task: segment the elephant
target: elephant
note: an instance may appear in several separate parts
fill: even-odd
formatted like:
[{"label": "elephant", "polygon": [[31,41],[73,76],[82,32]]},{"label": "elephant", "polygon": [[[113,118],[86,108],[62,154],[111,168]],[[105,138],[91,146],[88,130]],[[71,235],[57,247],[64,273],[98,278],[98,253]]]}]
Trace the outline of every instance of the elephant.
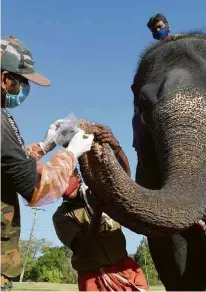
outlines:
[{"label": "elephant", "polygon": [[[83,155],[80,159],[80,168],[85,182],[90,188],[92,192],[88,198],[89,204],[100,203],[103,211],[124,226],[137,233],[141,233],[148,237],[151,253],[161,280],[167,290],[177,290],[204,291],[206,287],[206,236],[197,226],[197,222],[206,216],[206,76],[206,33],[190,33],[156,43],[151,46],[142,54],[133,83],[132,88],[134,95],[134,108],[139,111],[145,130],[140,146],[141,167],[137,168],[136,182],[127,176],[116,159],[108,144],[100,144],[94,142],[91,151]],[[93,133],[97,130],[94,124],[82,120],[79,125],[87,133]]]}]

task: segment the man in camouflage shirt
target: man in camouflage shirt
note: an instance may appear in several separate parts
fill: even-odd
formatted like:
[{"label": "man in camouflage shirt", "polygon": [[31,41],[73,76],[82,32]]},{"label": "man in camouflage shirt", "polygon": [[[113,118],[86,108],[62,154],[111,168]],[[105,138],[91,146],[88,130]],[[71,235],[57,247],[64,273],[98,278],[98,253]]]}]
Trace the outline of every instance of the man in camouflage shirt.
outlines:
[{"label": "man in camouflage shirt", "polygon": [[34,71],[34,64],[32,56],[27,47],[17,39],[10,37],[10,39],[1,39],[1,53],[0,57],[1,65],[1,179],[2,183],[1,194],[1,289],[11,288],[13,279],[19,276],[21,272],[20,257],[18,244],[20,235],[20,213],[18,197],[18,192],[26,201],[29,207],[35,206],[36,207],[53,202],[61,197],[63,193],[68,187],[68,182],[78,158],[85,152],[90,150],[93,138],[93,135],[87,135],[85,140],[85,135],[84,131],[79,131],[74,135],[66,149],[57,151],[51,158],[48,163],[43,164],[39,159],[56,147],[53,138],[58,128],[61,124],[61,121],[57,121],[49,127],[45,137],[41,142],[32,144],[25,148],[24,142],[21,136],[17,125],[14,119],[7,110],[7,108],[13,108],[20,105],[25,100],[29,93],[30,89],[29,80],[43,86],[47,86],[51,84],[49,80]]},{"label": "man in camouflage shirt", "polygon": [[[22,103],[27,96],[30,88],[28,79],[43,86],[50,85],[50,81],[34,72],[33,61],[30,53],[22,43],[11,36],[10,39],[2,39],[1,42],[1,127],[2,134],[1,149],[1,175],[2,183],[1,206],[1,288],[12,288],[12,283],[11,279],[17,277],[21,273],[20,258],[18,243],[20,234],[20,214],[18,198],[13,185],[12,178],[18,171],[17,180],[18,190],[27,199],[32,192],[38,179],[38,175],[36,169],[36,161],[28,155],[24,146],[24,142],[19,133],[18,128],[13,118],[5,108],[12,108]],[[18,179],[22,176],[21,180]],[[12,155],[9,154],[11,151]]]}]

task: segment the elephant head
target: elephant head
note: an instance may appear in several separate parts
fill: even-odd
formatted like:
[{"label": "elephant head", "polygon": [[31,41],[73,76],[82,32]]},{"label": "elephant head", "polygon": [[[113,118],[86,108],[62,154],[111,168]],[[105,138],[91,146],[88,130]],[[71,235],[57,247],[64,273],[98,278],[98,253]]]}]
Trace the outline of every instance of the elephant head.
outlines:
[{"label": "elephant head", "polygon": [[[132,87],[134,94],[134,103],[140,112],[146,128],[150,143],[147,148],[153,148],[151,160],[154,164],[150,166],[160,174],[158,183],[160,189],[153,190],[142,187],[129,178],[120,166],[110,148],[107,144],[101,145],[94,143],[92,150],[80,159],[81,170],[85,181],[95,193],[88,198],[90,202],[97,199],[100,201],[103,211],[126,227],[133,231],[147,235],[151,233],[173,233],[182,231],[197,223],[206,214],[206,75],[206,34],[189,34],[183,36],[179,36],[170,40],[159,42],[148,49],[143,55],[137,70]],[[82,122],[81,127],[89,133],[95,131],[95,126],[86,122]]]}]

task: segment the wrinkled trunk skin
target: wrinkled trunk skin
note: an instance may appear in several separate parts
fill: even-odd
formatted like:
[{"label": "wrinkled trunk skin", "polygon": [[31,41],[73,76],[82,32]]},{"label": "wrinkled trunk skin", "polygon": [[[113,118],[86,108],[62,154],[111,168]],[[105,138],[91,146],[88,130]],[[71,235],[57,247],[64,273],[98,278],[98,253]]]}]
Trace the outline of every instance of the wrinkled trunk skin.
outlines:
[{"label": "wrinkled trunk skin", "polygon": [[[92,205],[92,200],[97,196],[104,211],[115,220],[124,226],[135,232],[147,235],[151,234],[172,233],[179,232],[187,229],[198,222],[202,218],[206,208],[205,189],[206,183],[205,179],[206,169],[206,95],[205,91],[200,88],[189,88],[164,92],[164,96],[154,108],[151,115],[154,137],[156,144],[156,148],[162,174],[163,186],[161,190],[149,190],[140,186],[130,179],[120,166],[108,144],[101,145],[94,143],[91,151],[83,156],[80,160],[80,166],[82,174],[86,184],[90,187],[95,194],[88,199]],[[82,121],[81,126],[88,134],[96,130],[94,125]]]},{"label": "wrinkled trunk skin", "polygon": [[[135,97],[134,104],[139,108],[139,98],[145,92],[146,101],[152,101],[152,109],[145,108],[149,115],[144,116],[146,123],[148,135],[146,140],[147,147],[141,143],[144,154],[143,164],[147,171],[139,174],[137,181],[142,185],[160,190],[154,191],[142,188],[127,177],[118,164],[108,145],[101,146],[96,143],[91,151],[82,157],[80,161],[82,173],[85,181],[96,194],[88,198],[91,205],[95,199],[100,202],[103,210],[116,220],[133,231],[147,235],[153,260],[161,280],[167,291],[206,291],[206,235],[196,224],[206,213],[206,115],[206,34],[185,36],[175,42],[160,42],[146,52],[135,76],[132,88]],[[86,122],[82,122],[81,126],[89,133],[96,131],[95,126]],[[155,156],[149,160],[147,159],[151,149]],[[156,165],[157,171],[154,176],[149,177],[155,170]],[[154,165],[150,168],[151,160]]]},{"label": "wrinkled trunk skin", "polygon": [[[109,146],[94,143],[92,150],[80,159],[80,167],[85,181],[94,193],[88,198],[90,203],[94,200],[98,200],[106,213],[126,227],[135,232],[147,235],[179,233],[190,228],[205,216],[206,212],[206,91],[206,34],[195,34],[182,36],[172,40],[157,43],[146,51],[138,68],[132,87],[135,99],[134,103],[143,115],[146,126],[152,135],[158,166],[160,172],[161,190],[149,190],[142,187],[130,179],[120,166]],[[97,130],[94,125],[82,121],[81,126],[88,134]]]}]

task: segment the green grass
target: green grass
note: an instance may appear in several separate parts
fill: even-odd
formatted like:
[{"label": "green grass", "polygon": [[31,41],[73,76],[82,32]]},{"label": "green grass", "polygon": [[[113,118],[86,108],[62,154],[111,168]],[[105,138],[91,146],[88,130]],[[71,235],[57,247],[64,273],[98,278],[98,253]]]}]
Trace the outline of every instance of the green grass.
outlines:
[{"label": "green grass", "polygon": [[14,291],[78,291],[78,288],[76,284],[63,284],[53,283],[35,282],[25,282],[21,283],[15,282],[14,285]]},{"label": "green grass", "polygon": [[157,285],[159,286],[150,286],[150,290],[148,291],[165,291],[165,288],[161,285]]},{"label": "green grass", "polygon": [[[15,282],[14,285],[14,291],[58,291],[56,292],[63,291],[78,291],[78,288],[76,284],[66,284],[50,283],[36,282],[38,283],[32,282],[25,282],[21,283]],[[150,286],[150,291],[164,291],[166,290],[162,287],[164,286],[152,286],[151,288]]]}]

